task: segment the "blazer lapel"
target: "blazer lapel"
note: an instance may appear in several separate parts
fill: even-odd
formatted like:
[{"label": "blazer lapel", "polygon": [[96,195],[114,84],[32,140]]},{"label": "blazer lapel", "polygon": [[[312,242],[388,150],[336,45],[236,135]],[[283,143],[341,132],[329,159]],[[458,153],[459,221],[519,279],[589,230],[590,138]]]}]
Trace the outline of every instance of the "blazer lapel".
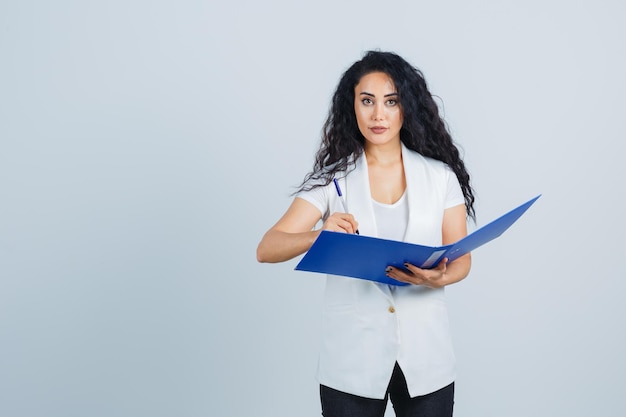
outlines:
[{"label": "blazer lapel", "polygon": [[403,144],[402,148],[406,182],[409,213],[404,241],[412,243],[435,246],[441,244],[441,230],[436,221],[442,214],[443,208],[439,202],[441,201],[439,180],[434,175],[434,171],[429,169],[429,165],[423,156],[409,150]]},{"label": "blazer lapel", "polygon": [[359,232],[364,235],[369,236],[377,236],[377,229],[375,220],[374,211],[369,184],[369,179],[367,163],[364,152],[357,160],[355,167],[348,175],[345,179],[345,195],[347,203],[347,209],[352,213],[359,224]]},{"label": "blazer lapel", "polygon": [[[349,212],[353,214],[358,223],[360,235],[377,237],[378,233],[375,219],[374,210],[369,183],[369,177],[366,156],[363,152],[355,163],[355,167],[344,179],[345,192],[344,192]],[[375,282],[370,282],[371,285],[375,285],[392,303],[393,299],[390,289],[388,285]]]},{"label": "blazer lapel", "polygon": [[418,164],[413,159],[417,156],[409,151],[402,143],[402,151],[406,185],[406,191],[409,209],[407,226],[404,237],[404,241],[409,242],[415,242],[419,237],[417,234],[417,223],[420,216],[418,212],[420,206],[419,201],[424,197],[420,195],[422,191],[417,183],[417,176],[424,176],[425,172],[422,164]]}]

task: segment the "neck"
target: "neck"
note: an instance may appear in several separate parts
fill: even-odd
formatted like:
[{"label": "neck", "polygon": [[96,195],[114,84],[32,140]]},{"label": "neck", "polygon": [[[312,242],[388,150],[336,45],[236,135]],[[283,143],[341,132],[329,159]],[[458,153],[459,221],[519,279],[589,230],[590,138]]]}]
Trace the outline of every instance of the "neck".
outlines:
[{"label": "neck", "polygon": [[388,165],[396,163],[402,160],[402,150],[400,142],[382,145],[366,145],[364,150],[367,158],[368,163],[374,163],[382,165]]}]

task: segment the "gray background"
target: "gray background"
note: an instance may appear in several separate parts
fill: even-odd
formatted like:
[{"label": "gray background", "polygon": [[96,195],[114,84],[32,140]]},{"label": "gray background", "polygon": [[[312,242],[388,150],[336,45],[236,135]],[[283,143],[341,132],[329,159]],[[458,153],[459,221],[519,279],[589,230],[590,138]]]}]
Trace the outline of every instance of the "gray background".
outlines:
[{"label": "gray background", "polygon": [[279,265],[259,265],[254,258],[257,242],[288,206],[293,188],[310,168],[331,94],[341,73],[367,49],[378,48],[398,52],[423,71],[461,148],[476,188],[479,226],[539,193],[544,195],[504,236],[475,251],[471,277],[447,290],[459,367],[455,416],[621,416],[623,376],[626,372],[624,325],[623,178],[626,13],[621,1],[314,1],[303,3],[283,1],[9,1],[0,4],[0,416],[319,416],[316,371],[323,276],[292,271],[298,259]]}]

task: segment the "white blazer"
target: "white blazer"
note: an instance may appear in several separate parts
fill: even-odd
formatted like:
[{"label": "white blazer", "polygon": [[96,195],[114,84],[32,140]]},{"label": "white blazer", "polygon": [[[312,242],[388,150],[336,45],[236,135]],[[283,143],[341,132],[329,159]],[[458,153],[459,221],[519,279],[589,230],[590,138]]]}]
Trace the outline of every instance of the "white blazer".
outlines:
[{"label": "white blazer", "polygon": [[[443,289],[432,289],[421,286],[398,286],[392,294],[388,285],[359,279],[327,275],[322,320],[322,335],[318,371],[319,383],[341,391],[369,398],[383,399],[396,361],[404,372],[411,397],[433,392],[453,382],[455,378],[455,359],[450,336]],[[408,242],[433,246],[442,245],[442,223],[449,176],[455,174],[443,163],[423,156],[403,146],[402,152],[406,178],[409,213],[408,225],[404,240]],[[377,236],[366,158],[364,152],[357,160],[355,169],[340,181],[349,211],[357,218],[361,235]],[[329,212],[324,216],[343,210],[336,193],[329,190]]]}]

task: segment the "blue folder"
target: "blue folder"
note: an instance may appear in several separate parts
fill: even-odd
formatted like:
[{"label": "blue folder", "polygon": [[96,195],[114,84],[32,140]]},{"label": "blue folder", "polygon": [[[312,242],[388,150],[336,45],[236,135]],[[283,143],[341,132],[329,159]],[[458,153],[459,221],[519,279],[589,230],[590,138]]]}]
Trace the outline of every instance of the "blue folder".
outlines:
[{"label": "blue folder", "polygon": [[324,273],[368,280],[395,285],[409,285],[385,276],[385,269],[389,266],[394,266],[402,269],[405,262],[424,268],[431,268],[435,266],[444,258],[448,258],[450,262],[496,238],[509,228],[542,195],[538,195],[530,200],[475,231],[453,244],[437,247],[426,246],[391,240],[382,239],[360,235],[326,231],[322,231],[312,246],[295,268],[297,270]]}]

